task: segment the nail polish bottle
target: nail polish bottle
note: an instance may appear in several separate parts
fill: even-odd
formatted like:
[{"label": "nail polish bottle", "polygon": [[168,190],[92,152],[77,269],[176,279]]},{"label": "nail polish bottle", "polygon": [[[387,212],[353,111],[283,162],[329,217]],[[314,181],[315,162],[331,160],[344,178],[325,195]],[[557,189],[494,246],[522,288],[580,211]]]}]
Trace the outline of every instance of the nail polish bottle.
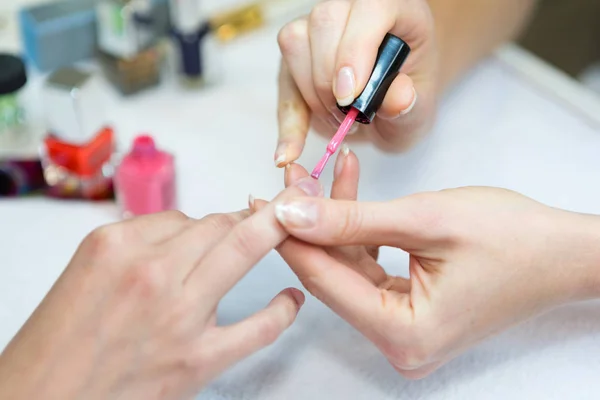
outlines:
[{"label": "nail polish bottle", "polygon": [[221,42],[228,42],[239,37],[257,30],[264,27],[269,24],[282,24],[288,21],[309,13],[310,10],[319,0],[259,0],[246,3],[236,7],[222,10],[213,15],[210,19],[209,25],[211,30]]},{"label": "nail polish bottle", "polygon": [[157,85],[160,81],[160,75],[162,67],[162,48],[160,44],[161,29],[155,17],[153,1],[149,0],[100,0],[96,6],[99,50],[98,59],[108,79],[112,82],[123,95],[130,95]]},{"label": "nail polish bottle", "polygon": [[90,59],[94,56],[96,45],[96,22],[94,7],[97,0],[64,0],[41,3],[23,8],[19,13],[19,22],[24,51],[27,59],[40,71],[45,72],[68,66],[80,61]]},{"label": "nail polish bottle", "polygon": [[45,188],[45,183],[42,166],[40,160],[36,159],[25,159],[23,160],[0,161],[0,197],[11,197],[27,195],[41,190]]},{"label": "nail polish bottle", "polygon": [[139,136],[134,141],[131,151],[123,157],[116,170],[115,179],[116,195],[124,218],[160,212],[177,208],[177,198],[176,177],[174,157],[169,153],[157,148],[153,138],[149,136]]},{"label": "nail polish bottle", "polygon": [[[19,11],[19,23],[25,58],[39,70],[43,72],[53,71],[62,67],[70,66],[78,62],[91,59],[96,56],[98,44],[96,5],[99,0],[57,0],[25,7]],[[158,37],[166,36],[170,26],[168,12],[168,0],[152,0],[152,7],[151,18],[141,16],[140,21],[152,22]]]},{"label": "nail polish bottle", "polygon": [[45,179],[48,186],[48,194],[53,197],[98,200],[112,199],[114,194],[112,185],[113,169],[113,154],[115,150],[115,141],[113,129],[106,121],[103,105],[107,102],[102,80],[97,76],[72,68],[67,68],[56,71],[48,78],[44,90],[44,103],[46,107],[46,119],[48,135],[44,138],[41,155]]},{"label": "nail polish bottle", "polygon": [[27,82],[27,77],[25,65],[19,57],[7,54],[0,54],[0,135],[3,139],[10,140],[9,136],[15,136],[20,134],[18,131],[24,121],[24,108],[21,102],[21,92]]},{"label": "nail polish bottle", "polygon": [[[174,42],[175,56],[175,61],[178,71],[178,75],[183,86],[189,88],[195,88],[204,85],[207,81],[208,70],[207,57],[208,47],[210,39],[209,35],[210,27],[208,23],[202,20],[202,14],[199,0],[170,0],[170,7],[172,28],[171,33]],[[216,57],[217,53],[211,52],[210,57]]]}]

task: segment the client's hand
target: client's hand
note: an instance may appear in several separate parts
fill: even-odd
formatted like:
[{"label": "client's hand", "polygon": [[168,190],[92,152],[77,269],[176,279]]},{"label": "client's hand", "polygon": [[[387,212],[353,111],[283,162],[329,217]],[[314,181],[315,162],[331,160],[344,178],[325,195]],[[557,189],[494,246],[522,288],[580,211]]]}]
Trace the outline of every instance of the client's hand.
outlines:
[{"label": "client's hand", "polygon": [[[301,198],[282,201],[275,208],[277,217],[292,236],[279,247],[280,252],[308,290],[375,343],[396,369],[407,378],[419,378],[427,375],[462,352],[485,338],[558,304],[595,297],[600,293],[600,218],[553,209],[513,192],[490,188],[466,188],[415,195],[389,202],[375,203],[355,203],[356,187],[348,185],[337,200]],[[367,249],[388,246],[400,248],[410,253],[410,279],[388,275]],[[356,158],[351,154],[338,161],[336,179],[342,182],[357,182],[358,167]],[[296,178],[307,173],[295,169]]]},{"label": "client's hand", "polygon": [[[63,400],[78,399],[183,399],[195,395],[201,387],[233,364],[273,342],[294,320],[304,301],[304,295],[296,289],[287,289],[278,294],[266,308],[245,320],[230,326],[216,326],[215,311],[220,299],[264,256],[288,236],[274,217],[274,204],[249,217],[249,211],[209,216],[201,220],[193,220],[178,212],[168,212],[134,219],[97,229],[84,240],[63,274],[30,319],[0,357],[0,397],[15,400],[39,398]],[[278,198],[320,194],[320,184],[311,179],[283,192]]]}]

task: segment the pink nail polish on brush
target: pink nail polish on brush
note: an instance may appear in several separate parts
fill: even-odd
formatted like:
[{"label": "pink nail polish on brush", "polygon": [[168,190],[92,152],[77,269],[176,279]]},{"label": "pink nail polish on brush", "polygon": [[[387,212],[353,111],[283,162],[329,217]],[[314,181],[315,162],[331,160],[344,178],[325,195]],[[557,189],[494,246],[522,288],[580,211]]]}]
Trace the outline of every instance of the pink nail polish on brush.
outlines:
[{"label": "pink nail polish on brush", "polygon": [[345,107],[337,106],[345,114],[346,118],[328,145],[326,152],[313,171],[311,175],[314,179],[319,179],[327,163],[332,156],[340,147],[355,121],[367,125],[371,123],[379,110],[392,83],[399,73],[402,66],[408,57],[411,50],[407,43],[392,34],[387,34],[380,47],[373,71],[369,80],[362,93],[350,106]]},{"label": "pink nail polish on brush", "polygon": [[152,136],[143,135],[135,139],[131,150],[121,161],[115,175],[115,184],[117,198],[125,218],[135,216],[150,214],[177,208],[176,199],[176,178],[174,157],[169,153],[157,148]]}]

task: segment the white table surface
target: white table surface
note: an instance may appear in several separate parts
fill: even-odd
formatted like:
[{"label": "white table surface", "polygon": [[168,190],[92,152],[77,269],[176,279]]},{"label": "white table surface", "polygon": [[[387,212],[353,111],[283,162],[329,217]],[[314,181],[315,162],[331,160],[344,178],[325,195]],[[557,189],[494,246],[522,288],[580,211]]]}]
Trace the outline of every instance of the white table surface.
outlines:
[{"label": "white table surface", "polygon": [[[429,138],[407,155],[385,156],[366,146],[354,148],[363,163],[361,198],[384,200],[420,191],[468,185],[485,185],[511,188],[551,205],[583,212],[600,213],[600,123],[596,100],[565,78],[510,48],[480,65],[445,99],[436,128]],[[207,388],[199,399],[366,399],[599,399],[600,395],[600,304],[596,302],[566,306],[533,320],[480,345],[423,381],[413,382],[400,378],[370,344],[317,301],[309,297],[295,325],[273,346],[238,365]],[[111,115],[122,143],[127,143],[137,133],[150,133],[177,156],[181,210],[193,216],[245,208],[248,194],[269,199],[282,189],[282,172],[271,165],[276,133],[276,78],[278,54],[274,30],[244,38],[223,51],[224,71],[221,85],[196,93],[183,92],[169,80],[159,88],[128,99],[114,98]],[[0,348],[4,346],[28,317],[66,265],[81,239],[94,227],[119,219],[115,205],[56,201],[45,199],[0,200]],[[222,324],[236,321],[263,307],[281,289],[299,282],[276,254],[269,255],[224,299],[219,311]],[[390,271],[407,274],[407,256],[399,251],[385,250],[380,260]],[[301,162],[311,168],[323,151],[325,141],[311,137]],[[523,72],[522,65],[533,65],[537,73]],[[543,85],[537,77],[552,77]],[[331,167],[323,179],[330,183]],[[555,87],[565,88],[558,97]]]}]

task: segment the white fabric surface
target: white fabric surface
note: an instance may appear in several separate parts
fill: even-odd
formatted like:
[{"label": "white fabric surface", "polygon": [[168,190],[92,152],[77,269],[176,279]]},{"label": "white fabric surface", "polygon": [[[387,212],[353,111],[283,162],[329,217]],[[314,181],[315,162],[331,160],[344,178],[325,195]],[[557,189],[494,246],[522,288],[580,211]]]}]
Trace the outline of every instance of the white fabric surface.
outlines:
[{"label": "white fabric surface", "polygon": [[[600,304],[593,302],[562,307],[480,345],[423,381],[411,382],[400,378],[369,343],[316,300],[309,298],[295,325],[273,346],[238,365],[207,388],[199,399],[292,399],[426,399],[430,400],[499,399],[600,399]],[[491,59],[473,71],[444,102],[437,127],[431,136],[409,154],[398,156],[385,156],[368,147],[354,147],[362,162],[361,199],[384,200],[420,191],[468,185],[489,185],[513,189],[552,205],[578,211],[600,213],[600,128],[561,107],[547,92],[541,91],[497,59]],[[135,133],[154,133],[159,143],[177,155],[181,209],[192,216],[244,208],[248,194],[269,199],[282,188],[282,172],[271,165],[276,131],[276,78],[278,55],[274,31],[247,38],[223,51],[224,73],[222,84],[198,93],[183,92],[170,82],[157,89],[127,100],[116,98],[111,115],[122,143],[128,143]],[[55,201],[43,199],[1,200],[0,206],[0,346],[4,346],[47,292],[84,236],[96,226],[119,218],[115,205]],[[285,287],[298,285],[297,279],[274,253],[261,262],[223,301],[218,314],[222,323],[235,322],[266,305],[272,296]],[[407,273],[407,257],[400,251],[385,250],[380,260],[391,272]],[[312,137],[301,162],[311,168],[321,155],[326,141]],[[324,175],[324,182],[330,184],[331,166]]]}]

